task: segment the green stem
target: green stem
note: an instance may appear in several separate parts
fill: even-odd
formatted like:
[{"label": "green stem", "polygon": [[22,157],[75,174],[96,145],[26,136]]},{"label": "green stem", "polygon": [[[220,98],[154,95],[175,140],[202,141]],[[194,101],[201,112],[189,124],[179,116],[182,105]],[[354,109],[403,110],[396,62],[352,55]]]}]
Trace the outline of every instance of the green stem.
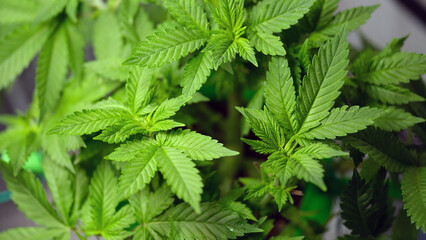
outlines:
[{"label": "green stem", "polygon": [[[225,146],[233,150],[237,151],[241,153],[243,149],[242,143],[240,139],[240,125],[241,117],[238,113],[234,106],[240,106],[240,101],[238,92],[237,92],[239,88],[236,86],[234,91],[229,97],[227,104],[227,112],[228,116],[225,125],[225,129],[224,129],[226,138],[225,141]],[[229,192],[232,188],[237,172],[242,161],[241,156],[237,154],[237,156],[222,158],[219,163],[219,172],[222,178],[222,182],[220,188],[222,195],[224,195]]]}]

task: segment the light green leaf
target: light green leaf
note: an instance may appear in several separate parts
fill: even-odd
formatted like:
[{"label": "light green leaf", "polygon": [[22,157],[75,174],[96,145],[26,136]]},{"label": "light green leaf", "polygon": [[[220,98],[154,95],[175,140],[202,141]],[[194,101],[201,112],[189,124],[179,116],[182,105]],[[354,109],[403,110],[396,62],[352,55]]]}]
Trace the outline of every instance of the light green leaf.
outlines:
[{"label": "light green leaf", "polygon": [[357,132],[357,131],[365,129],[368,126],[373,124],[375,119],[379,117],[384,114],[384,111],[376,108],[354,106],[350,107],[344,106],[340,108],[335,108],[331,111],[330,115],[323,120],[320,125],[303,134],[299,135],[302,137],[312,139],[335,139],[336,137],[345,136],[348,134]]},{"label": "light green leaf", "polygon": [[285,58],[277,57],[273,57],[269,64],[269,69],[266,75],[265,94],[265,101],[266,105],[274,117],[285,131],[292,136],[297,128],[297,122],[295,113],[296,103],[295,91],[290,69],[287,61]]},{"label": "light green leaf", "polygon": [[424,101],[424,98],[416,94],[405,88],[400,87],[393,85],[367,85],[367,92],[369,96],[382,102],[386,104],[406,104],[410,102]]},{"label": "light green leaf", "polygon": [[68,71],[67,67],[68,53],[68,43],[65,26],[63,25],[49,38],[43,46],[38,60],[36,80],[36,90],[40,112],[40,118],[42,118],[49,112],[53,111],[55,106],[59,100],[62,89],[64,86]]},{"label": "light green leaf", "polygon": [[349,154],[346,152],[344,152],[338,149],[336,149],[328,145],[323,143],[317,142],[318,143],[313,143],[307,146],[299,148],[294,154],[308,155],[316,159],[321,159],[330,158],[338,156],[346,156]]},{"label": "light green leaf", "polygon": [[339,0],[317,0],[313,5],[311,8],[311,12],[312,10],[313,9],[320,8],[315,20],[310,18],[310,19],[312,23],[315,27],[316,30],[325,28],[332,19],[334,16],[334,12],[337,10],[338,6]]},{"label": "light green leaf", "polygon": [[212,51],[212,56],[214,69],[217,70],[220,65],[224,63],[231,62],[235,57],[238,52],[238,46],[235,40],[233,35],[229,32],[222,31],[213,35],[209,40],[209,42],[206,48],[208,51]]},{"label": "light green leaf", "polygon": [[139,109],[147,105],[149,98],[147,97],[148,91],[150,88],[151,80],[153,73],[152,69],[142,68],[135,66],[130,69],[130,74],[126,86],[126,91],[128,103],[129,108],[134,114],[138,112]]},{"label": "light green leaf", "polygon": [[27,25],[23,25],[1,39],[0,40],[0,89],[7,87],[13,82],[15,78],[30,62],[38,52],[50,33],[51,28],[47,25],[40,25],[33,28]]},{"label": "light green leaf", "polygon": [[122,170],[122,173],[120,177],[119,186],[120,191],[123,192],[124,196],[127,197],[137,192],[143,188],[147,183],[149,183],[157,170],[158,161],[167,161],[164,159],[157,159],[157,157],[160,153],[161,150],[152,142],[149,146],[148,143],[145,148],[139,149],[138,153],[134,157],[130,162],[128,162]]},{"label": "light green leaf", "polygon": [[163,131],[167,131],[177,127],[181,127],[186,126],[182,123],[180,123],[173,120],[162,120],[157,122],[147,129],[148,132],[154,132]]},{"label": "light green leaf", "polygon": [[196,212],[200,213],[200,205],[203,183],[198,170],[193,162],[184,154],[179,150],[175,148],[167,146],[162,146],[158,151],[155,157],[161,172],[174,193],[180,198],[191,205]]},{"label": "light green leaf", "polygon": [[182,75],[182,79],[181,86],[183,87],[182,92],[185,95],[190,96],[200,89],[202,85],[206,82],[209,75],[210,75],[211,69],[213,69],[212,52],[210,51],[205,51],[200,53],[195,57],[190,60],[185,67]]},{"label": "light green leaf", "polygon": [[65,230],[65,227],[57,213],[50,204],[46,196],[42,185],[38,179],[31,173],[26,171],[22,171],[15,177],[10,167],[4,161],[0,161],[0,169],[2,173],[2,176],[6,183],[8,189],[11,193],[11,198],[17,205],[19,210],[23,212],[25,216],[33,221],[37,224],[44,226],[61,228]]},{"label": "light green leaf", "polygon": [[225,209],[233,210],[231,211],[238,213],[238,215],[245,219],[249,219],[255,221],[257,220],[254,216],[251,209],[245,204],[241,202],[237,201],[225,201],[220,203],[222,204]]},{"label": "light green leaf", "polygon": [[73,202],[73,193],[71,180],[71,176],[70,172],[66,169],[58,165],[52,160],[48,157],[44,157],[42,162],[44,175],[46,179],[56,207],[67,225],[72,226],[70,220],[70,215],[71,209]]},{"label": "light green leaf", "polygon": [[105,157],[107,159],[117,161],[129,161],[135,158],[135,155],[154,144],[153,140],[151,138],[150,140],[146,139],[140,139],[142,140],[129,141],[125,143],[120,145],[120,147],[116,148],[111,154]]},{"label": "light green leaf", "polygon": [[237,110],[248,120],[251,127],[256,136],[263,140],[266,144],[270,146],[271,149],[280,150],[284,146],[285,142],[284,130],[280,127],[278,123],[271,115],[268,111],[265,111],[253,109],[249,109],[241,108],[237,107]]},{"label": "light green leaf", "polygon": [[157,140],[161,145],[176,148],[182,151],[192,159],[195,160],[211,160],[222,157],[229,156],[233,156],[239,153],[225,148],[222,144],[208,136],[203,135],[189,130],[177,130],[170,133],[159,133],[157,136]]},{"label": "light green leaf", "polygon": [[204,203],[200,205],[201,213],[199,214],[186,204],[182,203],[170,209],[159,217],[151,221],[145,225],[150,232],[153,231],[160,235],[166,236],[171,230],[171,226],[170,221],[172,221],[177,232],[183,235],[184,239],[188,240],[205,239],[218,239],[222,240],[229,239],[234,239],[247,233],[263,231],[250,225],[244,220],[239,217],[237,213],[224,209],[218,205],[210,203]]},{"label": "light green leaf", "polygon": [[74,22],[77,22],[77,10],[79,2],[79,0],[68,0],[66,6],[66,13],[69,18]]},{"label": "light green leaf", "polygon": [[67,0],[50,0],[44,3],[41,3],[41,7],[38,12],[34,24],[38,24],[46,21],[58,15],[65,7],[67,3]]},{"label": "light green leaf", "polygon": [[[69,64],[74,76],[78,79],[82,78],[83,71],[84,55],[84,49],[85,43],[84,39],[82,35],[79,31],[76,25],[67,20],[66,25],[67,37],[68,43],[67,41],[68,50]],[[77,1],[75,0],[70,0],[73,1]]]},{"label": "light green leaf", "polygon": [[271,56],[277,55],[282,56],[286,55],[286,52],[280,39],[280,37],[273,35],[269,33],[255,33],[249,35],[249,38],[251,42],[256,49],[257,51],[261,52],[266,55],[273,55]]},{"label": "light green leaf", "polygon": [[124,82],[128,79],[129,75],[129,70],[130,70],[129,66],[125,66],[120,63],[122,63],[122,59],[117,57],[108,57],[110,58],[103,59],[99,59],[94,61],[86,62],[83,66],[89,71],[95,73],[100,76],[106,79],[115,80],[121,81]]},{"label": "light green leaf", "polygon": [[172,15],[182,26],[190,28],[190,29],[203,32],[206,35],[208,35],[208,23],[206,15],[203,9],[201,4],[200,4],[195,0],[166,0],[162,2]]},{"label": "light green leaf", "polygon": [[287,202],[289,198],[290,194],[287,190],[281,187],[274,187],[270,189],[269,192],[274,198],[278,206],[278,210],[280,213],[283,207]]},{"label": "light green leaf", "polygon": [[297,116],[299,121],[299,125],[298,133],[304,133],[319,125],[321,120],[323,120],[328,114],[328,112],[334,104],[334,100],[340,95],[340,89],[343,85],[347,72],[346,68],[348,64],[348,44],[346,40],[346,28],[343,28],[335,38],[329,41],[319,49],[318,54],[313,57],[312,65],[309,69],[307,76],[304,79],[303,84],[300,90],[300,94],[297,99]]},{"label": "light green leaf", "polygon": [[112,167],[108,161],[102,161],[95,171],[90,183],[89,192],[88,202],[89,206],[87,211],[89,212],[89,216],[88,222],[85,222],[85,226],[88,230],[93,231],[101,231],[107,229],[109,222],[115,214],[115,209],[119,201],[120,196],[118,192],[117,183],[117,179],[112,168]]},{"label": "light green leaf", "polygon": [[26,162],[31,152],[37,149],[37,138],[36,134],[28,129],[24,129],[26,130],[19,136],[15,139],[8,139],[5,141],[11,141],[7,149],[8,150],[8,154],[11,160],[11,165],[13,170],[13,174],[16,176],[22,168]]},{"label": "light green leaf", "polygon": [[107,238],[109,237],[110,238],[114,236],[128,235],[132,235],[122,230],[125,229],[131,224],[135,223],[136,220],[133,214],[133,210],[130,205],[125,205],[118,210],[111,219],[109,219],[106,227],[106,231],[104,231],[103,236]]},{"label": "light green leaf", "polygon": [[[247,104],[247,108],[260,110],[263,108],[264,104],[264,87],[262,86],[261,88],[257,90],[257,91]],[[244,136],[248,135],[250,131],[251,128],[247,119],[243,119],[243,121],[241,125],[241,135]]]},{"label": "light green leaf", "polygon": [[309,38],[314,42],[321,42],[326,41],[333,37],[334,35],[338,34],[340,29],[345,25],[347,25],[347,32],[354,30],[358,28],[366,22],[374,11],[380,5],[372,5],[374,6],[362,7],[364,6],[348,9],[338,13],[333,19],[322,28],[311,34]]},{"label": "light green leaf", "polygon": [[292,165],[294,173],[293,174],[298,178],[314,184],[320,188],[321,190],[326,191],[327,188],[323,180],[324,170],[322,166],[318,161],[313,159],[309,155],[295,154],[290,159],[290,164]]},{"label": "light green leaf", "polygon": [[186,28],[181,28],[177,29],[166,29],[163,31],[158,31],[151,35],[146,37],[147,40],[140,42],[137,47],[133,49],[131,57],[126,60],[124,64],[137,64],[143,67],[159,67],[167,63],[178,60],[201,47],[207,39],[205,35]]},{"label": "light green leaf", "polygon": [[128,120],[130,121],[124,121],[116,123],[102,131],[103,132],[92,139],[98,140],[109,143],[110,144],[115,143],[119,143],[123,142],[127,139],[132,135],[139,133],[144,133],[146,132],[145,128],[141,126],[142,125],[138,122],[133,120]]},{"label": "light green leaf", "polygon": [[387,107],[383,109],[387,112],[375,120],[374,125],[386,131],[394,131],[398,132],[402,130],[407,129],[412,126],[416,124],[426,121],[422,118],[417,117],[408,112],[404,111],[403,109],[391,107]]},{"label": "light green leaf", "polygon": [[401,188],[404,204],[404,208],[407,212],[407,215],[411,218],[411,222],[415,224],[418,230],[419,228],[424,232],[426,229],[426,167],[413,167],[406,170],[403,175]]},{"label": "light green leaf", "polygon": [[49,240],[53,239],[54,238],[60,234],[64,233],[65,229],[58,228],[54,228],[32,227],[19,227],[21,228],[16,228],[10,229],[0,233],[0,240],[25,239]]},{"label": "light green leaf", "polygon": [[93,41],[94,53],[97,59],[106,59],[112,57],[119,57],[123,55],[122,50],[123,46],[123,42],[120,27],[119,22],[116,16],[112,11],[106,10],[101,13],[98,18],[95,22],[93,32]]},{"label": "light green leaf", "polygon": [[158,122],[158,121],[166,119],[176,114],[176,112],[191,98],[184,96],[178,96],[180,97],[165,100],[158,106],[152,114],[151,118],[153,122]]},{"label": "light green leaf", "polygon": [[49,130],[47,134],[79,135],[89,134],[106,128],[107,127],[112,125],[116,122],[124,118],[128,114],[124,111],[121,111],[117,109],[112,109],[108,110],[104,109],[92,109],[86,110],[79,111],[67,116],[67,117],[55,125]]},{"label": "light green leaf", "polygon": [[140,223],[147,223],[155,217],[162,213],[163,211],[171,206],[175,199],[172,197],[172,193],[165,183],[162,187],[153,192],[150,192],[149,189],[145,188],[141,191],[134,195],[129,198],[129,204],[133,207],[135,216]]},{"label": "light green leaf", "polygon": [[0,9],[0,16],[2,16],[0,20],[2,27],[7,24],[20,24],[29,23],[33,21],[37,15],[37,10],[40,6],[39,2],[30,0],[15,1],[5,0],[1,0],[0,3],[1,8]]},{"label": "light green leaf", "polygon": [[84,170],[79,168],[77,168],[75,172],[75,174],[72,179],[73,181],[72,188],[73,186],[73,203],[71,217],[70,217],[72,225],[75,225],[80,216],[81,209],[88,193],[89,189],[89,180]]},{"label": "light green leaf", "polygon": [[354,74],[356,78],[362,81],[378,85],[386,85],[391,84],[406,83],[412,80],[418,79],[421,75],[426,73],[426,55],[414,53],[399,52],[401,53],[396,53],[390,56],[372,60],[367,66],[356,72],[354,68]]},{"label": "light green leaf", "polygon": [[241,57],[246,60],[251,62],[251,63],[257,67],[258,65],[253,48],[250,43],[246,38],[238,38],[236,42],[238,47],[238,52]]},{"label": "light green leaf", "polygon": [[260,2],[252,9],[249,27],[259,32],[270,33],[276,33],[286,29],[290,28],[290,26],[296,24],[300,18],[302,18],[304,14],[308,12],[311,5],[313,4],[314,0],[289,1],[290,0],[265,0]]}]

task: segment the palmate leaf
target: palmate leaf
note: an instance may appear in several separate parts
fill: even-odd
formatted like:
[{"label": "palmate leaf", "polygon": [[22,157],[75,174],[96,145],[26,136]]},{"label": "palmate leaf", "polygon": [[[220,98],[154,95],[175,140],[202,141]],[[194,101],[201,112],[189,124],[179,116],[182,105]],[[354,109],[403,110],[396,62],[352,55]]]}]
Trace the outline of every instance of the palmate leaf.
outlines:
[{"label": "palmate leaf", "polygon": [[280,37],[273,35],[269,33],[262,33],[256,32],[258,33],[249,34],[249,38],[251,42],[256,49],[257,51],[261,52],[266,55],[270,55],[274,56],[277,55],[282,56],[286,55],[286,52],[280,39]]},{"label": "palmate leaf", "polygon": [[176,114],[176,113],[190,98],[191,97],[183,96],[178,96],[180,97],[165,100],[158,106],[152,114],[153,115],[150,114],[151,118],[154,123],[168,118]]},{"label": "palmate leaf", "polygon": [[243,219],[239,217],[237,213],[225,209],[213,203],[204,203],[200,205],[201,213],[200,215],[186,204],[180,204],[170,209],[159,217],[145,224],[145,226],[149,231],[166,237],[171,230],[171,222],[178,233],[188,240],[203,239],[234,239],[247,233],[258,232],[262,231],[262,230],[250,225]]},{"label": "palmate leaf", "polygon": [[112,11],[107,10],[100,13],[98,18],[95,22],[93,32],[93,41],[94,53],[97,59],[106,59],[112,57],[120,57],[122,54],[123,42],[119,22],[116,16]]},{"label": "palmate leaf", "polygon": [[127,81],[126,87],[126,91],[128,103],[129,108],[134,114],[137,113],[140,108],[145,106],[148,102],[146,101],[148,100],[147,95],[150,88],[151,80],[153,73],[152,69],[142,68],[136,66],[131,68],[129,77]]},{"label": "palmate leaf", "polygon": [[177,60],[198,49],[204,44],[207,38],[204,34],[185,28],[178,28],[176,29],[166,29],[163,31],[158,31],[151,35],[146,37],[147,41],[141,41],[136,48],[133,49],[132,54],[125,62],[125,64],[137,64],[143,67],[150,67],[148,68],[158,67],[164,64]]},{"label": "palmate leaf", "polygon": [[410,102],[424,101],[424,98],[416,94],[405,88],[400,87],[393,85],[367,85],[367,92],[369,96],[380,101],[381,102],[387,104],[406,104]]},{"label": "palmate leaf", "polygon": [[356,78],[362,81],[378,85],[396,84],[401,83],[406,83],[414,79],[418,79],[421,75],[426,73],[426,55],[414,53],[399,52],[386,57],[374,59],[370,61],[368,65],[358,70],[354,69],[354,74]]},{"label": "palmate leaf", "polygon": [[119,199],[117,184],[117,180],[115,176],[114,172],[111,166],[107,161],[103,161],[97,168],[90,183],[88,203],[89,205],[88,210],[90,218],[89,222],[85,222],[86,228],[92,231],[101,231],[107,227],[108,223],[113,216],[115,212],[115,208],[118,203]]},{"label": "palmate leaf", "polygon": [[169,120],[164,120],[156,122],[156,123],[148,128],[147,129],[148,132],[153,133],[151,132],[167,131],[177,127],[181,127],[186,126],[182,123],[180,123],[173,120],[167,119]]},{"label": "palmate leaf", "polygon": [[214,20],[221,28],[226,30],[231,33],[238,35],[243,30],[242,26],[245,20],[244,7],[244,1],[240,0],[225,0],[221,1],[206,1],[211,13]]},{"label": "palmate leaf", "polygon": [[315,26],[315,29],[322,29],[327,26],[327,24],[331,21],[334,16],[334,12],[337,10],[338,6],[339,0],[317,0],[312,6],[310,9],[310,13],[314,12],[313,16],[311,16],[308,12],[308,17],[312,25]]},{"label": "palmate leaf", "polygon": [[101,234],[106,239],[123,239],[131,235],[130,233],[124,230],[123,230],[135,221],[130,206],[128,205],[121,207],[117,212],[116,209],[120,199],[120,192],[118,192],[117,179],[111,166],[107,161],[103,161],[97,168],[91,180],[89,197],[88,200],[88,204],[85,210],[89,213],[87,217],[81,219],[85,225],[84,228],[86,234],[93,235]]},{"label": "palmate leaf", "polygon": [[[120,176],[119,187],[120,191],[127,197],[137,192],[141,189],[148,183],[149,183],[157,170],[158,161],[156,156],[159,154],[159,150],[153,141],[149,141],[149,143],[145,143],[144,148],[138,149],[138,153],[134,155],[134,156],[130,162],[126,164],[122,171],[122,175]],[[159,159],[161,161],[165,160]]]},{"label": "palmate leaf", "polygon": [[129,120],[125,121],[121,121],[117,123],[116,123],[102,131],[103,132],[92,139],[103,141],[111,144],[114,143],[118,143],[123,142],[127,139],[132,135],[139,133],[145,133],[147,132],[145,128],[137,121],[133,120]]},{"label": "palmate leaf", "polygon": [[348,106],[344,106],[340,108],[335,108],[331,111],[330,115],[323,120],[320,125],[299,136],[306,138],[313,139],[334,139],[340,136],[345,136],[348,134],[356,132],[364,129],[368,126],[373,124],[375,119],[383,115],[384,111],[376,108],[353,106],[349,108]]},{"label": "palmate leaf", "polygon": [[165,210],[171,206],[175,199],[172,197],[172,193],[168,187],[164,184],[162,187],[153,192],[146,188],[134,195],[129,198],[129,202],[133,209],[134,209],[134,213],[137,219],[141,223],[145,223],[151,221],[155,217],[159,215]]},{"label": "palmate leaf", "polygon": [[96,61],[85,62],[84,66],[87,70],[96,74],[106,79],[115,80],[124,82],[128,79],[129,73],[129,66],[121,65],[122,61],[122,59],[118,57],[107,57],[109,58],[94,60]]},{"label": "palmate leaf", "polygon": [[69,171],[63,167],[60,166],[50,159],[45,157],[42,162],[43,166],[43,171],[45,176],[56,207],[67,225],[71,225],[70,218],[71,209],[73,202],[73,192],[72,188],[71,175]]},{"label": "palmate leaf", "polygon": [[273,173],[280,181],[282,185],[282,186],[286,186],[288,182],[294,175],[294,165],[292,161],[290,161],[288,157],[284,154],[280,152],[276,152],[268,157],[268,160],[260,166],[264,169],[268,169],[266,171]]},{"label": "palmate leaf", "polygon": [[238,52],[241,57],[246,60],[251,62],[251,63],[257,67],[258,65],[253,48],[250,43],[246,38],[241,38],[243,37],[239,38],[238,38],[236,42],[238,47]]},{"label": "palmate leaf", "polygon": [[256,136],[258,137],[268,145],[269,145],[271,149],[275,149],[275,152],[279,150],[284,146],[285,142],[284,130],[282,129],[278,123],[272,116],[266,108],[265,111],[259,110],[254,109],[242,108],[237,107],[236,109],[248,120],[251,127]]},{"label": "palmate leaf", "polygon": [[22,227],[18,228],[14,228],[0,233],[0,240],[21,239],[29,239],[46,240],[50,240],[58,236],[59,235],[64,233],[65,229],[55,228],[32,227],[31,227]]},{"label": "palmate leaf", "polygon": [[76,167],[76,171],[72,178],[73,195],[74,193],[73,199],[74,199],[72,208],[71,213],[70,221],[72,226],[74,226],[79,218],[81,214],[81,209],[86,198],[87,194],[89,190],[89,180],[84,170]]},{"label": "palmate leaf", "polygon": [[105,157],[107,159],[117,161],[129,161],[135,158],[136,155],[142,150],[148,148],[152,145],[155,144],[152,140],[144,139],[140,139],[142,140],[128,141],[125,143],[120,145],[120,147],[116,148],[111,154]]},{"label": "palmate leaf", "polygon": [[31,173],[26,171],[21,171],[18,176],[14,176],[10,167],[4,161],[0,161],[0,169],[2,173],[2,176],[6,183],[8,189],[11,193],[11,197],[20,210],[25,214],[27,218],[42,226],[52,227],[66,229],[59,216],[46,197],[43,187],[39,180]]},{"label": "palmate leaf", "polygon": [[208,44],[205,49],[212,52],[212,59],[214,68],[216,71],[222,63],[226,63],[232,61],[235,57],[238,52],[238,46],[236,42],[232,33],[225,31],[220,31],[212,36],[209,40]]},{"label": "palmate leaf", "polygon": [[298,132],[303,133],[319,125],[321,120],[322,120],[328,115],[328,111],[333,105],[335,100],[340,94],[339,90],[343,85],[347,72],[346,68],[348,64],[348,44],[346,40],[346,28],[343,28],[335,38],[329,41],[323,46],[319,50],[318,54],[314,56],[311,66],[300,90],[300,94],[297,100],[297,114],[299,122],[299,127]]},{"label": "palmate leaf", "polygon": [[35,24],[37,24],[48,20],[58,15],[65,7],[67,3],[67,0],[49,0],[45,3],[40,5],[42,5],[38,12],[37,16],[35,20]]},{"label": "palmate leaf", "polygon": [[208,23],[206,15],[201,5],[195,0],[166,0],[162,2],[176,20],[183,26],[190,28],[190,29],[200,31],[207,35],[208,35]]},{"label": "palmate leaf", "polygon": [[177,130],[170,133],[159,133],[157,136],[157,141],[161,143],[164,146],[172,147],[178,149],[182,151],[188,156],[192,159],[197,160],[211,160],[217,158],[228,156],[233,156],[239,153],[225,148],[222,144],[208,136],[203,135],[189,130]]},{"label": "palmate leaf", "polygon": [[403,175],[401,188],[404,204],[404,209],[407,211],[407,215],[411,218],[411,222],[415,224],[418,229],[420,228],[424,232],[426,228],[426,167],[413,167],[406,170]]},{"label": "palmate leaf", "polygon": [[358,28],[367,21],[370,17],[372,13],[379,5],[372,5],[374,6],[363,7],[363,6],[345,10],[346,11],[339,12],[331,21],[324,25],[324,28],[318,30],[311,34],[310,39],[314,42],[322,42],[328,40],[338,33],[341,28],[345,25],[347,25],[347,31],[351,31]]},{"label": "palmate leaf", "polygon": [[[76,25],[75,25],[69,21],[66,22],[66,28],[67,36],[68,44],[67,42],[68,50],[69,64],[74,76],[79,80],[82,76],[83,72],[84,54],[84,49],[85,43],[84,39],[82,35],[79,31]],[[76,0],[71,0],[74,1]]]},{"label": "palmate leaf", "polygon": [[33,1],[29,0],[15,1],[5,0],[1,0],[0,3],[1,6],[0,11],[0,16],[3,16],[0,20],[0,24],[21,24],[28,23],[32,22],[35,18],[37,14],[37,9],[40,7],[38,2]]},{"label": "palmate leaf", "polygon": [[89,110],[84,110],[76,112],[68,116],[64,119],[55,125],[49,130],[47,134],[79,135],[89,134],[103,129],[114,124],[128,115],[128,112],[123,110],[113,109],[93,109]]},{"label": "palmate leaf", "polygon": [[206,82],[209,75],[210,75],[211,69],[213,69],[212,52],[210,51],[205,51],[200,53],[195,57],[190,60],[185,67],[182,75],[182,79],[181,86],[183,87],[182,92],[183,95],[191,96],[198,90],[200,89],[202,85]]},{"label": "palmate leaf", "polygon": [[226,209],[232,210],[232,211],[236,213],[240,216],[245,219],[249,219],[255,221],[257,220],[254,216],[251,209],[245,204],[241,202],[237,201],[221,201],[220,204]]},{"label": "palmate leaf", "polygon": [[203,184],[197,168],[195,168],[195,163],[193,162],[181,151],[175,148],[166,146],[162,146],[156,155],[156,159],[161,172],[174,193],[180,198],[191,205],[196,212],[200,213],[200,203]]},{"label": "palmate leaf", "polygon": [[392,107],[384,107],[386,108],[382,108],[387,112],[375,120],[374,125],[386,131],[396,131],[396,132],[400,131],[404,129],[407,129],[418,123],[421,123],[425,121],[423,118],[421,118],[414,116],[410,113],[403,110],[403,109]]},{"label": "palmate leaf", "polygon": [[338,149],[336,149],[324,143],[316,142],[318,143],[313,143],[305,147],[302,147],[298,149],[295,153],[295,154],[299,154],[308,155],[316,159],[322,159],[334,157],[339,156],[346,156],[349,154]]},{"label": "palmate leaf", "polygon": [[249,27],[259,32],[270,33],[274,33],[281,32],[282,30],[290,28],[290,26],[296,24],[300,18],[302,18],[305,13],[308,12],[310,6],[313,4],[314,0],[291,1],[289,0],[265,0],[260,2],[252,9]]},{"label": "palmate leaf", "polygon": [[37,68],[36,83],[36,90],[40,111],[41,118],[43,118],[46,113],[53,110],[58,101],[67,76],[68,45],[68,43],[65,24],[57,29],[51,38],[50,37],[43,46],[40,54]]},{"label": "palmate leaf", "polygon": [[269,64],[269,69],[266,75],[265,94],[265,104],[275,118],[286,131],[292,136],[297,128],[297,122],[295,113],[296,105],[296,95],[290,70],[286,58],[274,57]]},{"label": "palmate leaf", "polygon": [[305,180],[306,182],[310,182],[318,186],[321,190],[326,191],[327,188],[323,180],[324,170],[322,166],[319,162],[308,155],[302,154],[301,153],[297,154],[295,153],[290,159],[290,163],[293,168],[293,173],[297,178]]},{"label": "palmate leaf", "polygon": [[[11,160],[11,166],[13,170],[13,174],[16,176],[22,168],[30,155],[31,152],[37,150],[37,136],[33,131],[29,131],[29,129],[25,129],[24,131],[18,131],[14,133],[23,134],[15,137],[4,140],[9,143],[7,148],[8,154]],[[7,137],[7,135],[3,135],[5,136]]]},{"label": "palmate leaf", "polygon": [[29,64],[41,47],[47,38],[52,28],[47,25],[39,25],[33,28],[27,25],[24,25],[18,28],[0,40],[0,89],[9,86],[18,74]]},{"label": "palmate leaf", "polygon": [[377,129],[370,128],[351,135],[345,138],[346,143],[350,144],[355,148],[366,154],[371,158],[391,172],[400,172],[404,170],[411,165],[416,165],[416,161],[408,150],[394,135],[379,130]]}]

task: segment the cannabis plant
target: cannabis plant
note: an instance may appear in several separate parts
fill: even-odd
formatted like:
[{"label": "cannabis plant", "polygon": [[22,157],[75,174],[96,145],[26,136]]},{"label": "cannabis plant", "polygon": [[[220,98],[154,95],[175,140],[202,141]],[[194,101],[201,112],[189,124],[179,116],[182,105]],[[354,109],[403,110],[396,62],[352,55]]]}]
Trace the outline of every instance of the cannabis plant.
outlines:
[{"label": "cannabis plant", "polygon": [[[426,73],[426,55],[400,51],[407,37],[392,39],[384,49],[379,49],[365,41],[363,50],[352,47],[347,43],[347,34],[364,24],[378,6],[359,7],[336,13],[338,0],[83,0],[0,0],[0,89],[7,89],[32,60],[36,62],[35,88],[31,105],[26,112],[0,116],[0,123],[7,127],[0,135],[1,173],[15,204],[36,226],[10,229],[0,233],[0,239],[89,239],[93,237],[111,239],[320,239],[331,225],[329,219],[340,217],[347,229],[338,239],[415,239],[419,231],[426,231],[426,153],[422,150],[426,140],[424,99],[426,92],[421,76]],[[41,159],[42,172],[36,173],[30,163],[36,155]],[[337,213],[331,211],[333,203],[341,208]]]}]

